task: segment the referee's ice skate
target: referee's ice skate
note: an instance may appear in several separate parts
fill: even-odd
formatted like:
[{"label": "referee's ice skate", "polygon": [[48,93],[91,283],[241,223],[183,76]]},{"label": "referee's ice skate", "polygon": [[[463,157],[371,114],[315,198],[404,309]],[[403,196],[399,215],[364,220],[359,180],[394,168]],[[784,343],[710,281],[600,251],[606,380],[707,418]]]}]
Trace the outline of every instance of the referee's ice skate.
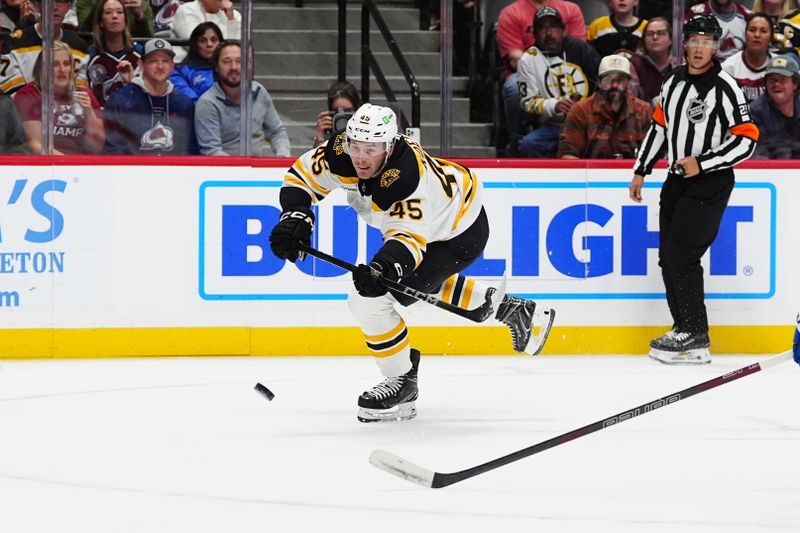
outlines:
[{"label": "referee's ice skate", "polygon": [[711,362],[710,351],[710,340],[707,333],[699,333],[679,332],[672,330],[666,334],[653,340],[650,344],[651,348],[649,356],[657,361],[667,364],[706,364]]},{"label": "referee's ice skate", "polygon": [[360,422],[376,422],[399,421],[413,419],[416,415],[415,401],[418,396],[418,369],[420,358],[420,352],[412,347],[410,357],[413,366],[407,373],[400,376],[387,378],[382,382],[371,389],[362,393],[358,400],[359,411],[357,417]]},{"label": "referee's ice skate", "polygon": [[664,351],[664,343],[673,338],[677,331],[676,327],[674,327],[664,334],[651,340],[649,344],[651,349],[649,355],[650,359],[656,359],[655,355],[660,351]]},{"label": "referee's ice skate", "polygon": [[517,297],[505,295],[498,308],[495,318],[507,326],[511,333],[513,349],[518,352],[523,352],[532,355],[538,355],[544,346],[555,318],[555,309],[541,307],[537,313],[537,306],[535,302]]}]

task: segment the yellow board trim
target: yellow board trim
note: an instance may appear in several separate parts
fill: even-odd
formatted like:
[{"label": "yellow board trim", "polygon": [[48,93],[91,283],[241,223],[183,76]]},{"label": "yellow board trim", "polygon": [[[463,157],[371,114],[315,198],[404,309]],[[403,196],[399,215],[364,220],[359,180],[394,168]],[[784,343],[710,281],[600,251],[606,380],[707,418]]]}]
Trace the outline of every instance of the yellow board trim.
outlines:
[{"label": "yellow board trim", "polygon": [[[108,328],[86,329],[0,329],[0,359],[132,357],[181,356],[308,356],[369,355],[361,330],[352,327],[284,328]],[[588,355],[647,354],[649,340],[665,331],[667,327],[595,326],[554,326],[544,351],[545,355],[569,354]],[[511,355],[510,337],[506,327],[409,327],[409,336],[412,345],[426,354],[467,355]],[[741,326],[716,326],[711,328],[712,354],[768,354],[781,352],[790,347],[794,326],[748,326],[745,333]]]}]

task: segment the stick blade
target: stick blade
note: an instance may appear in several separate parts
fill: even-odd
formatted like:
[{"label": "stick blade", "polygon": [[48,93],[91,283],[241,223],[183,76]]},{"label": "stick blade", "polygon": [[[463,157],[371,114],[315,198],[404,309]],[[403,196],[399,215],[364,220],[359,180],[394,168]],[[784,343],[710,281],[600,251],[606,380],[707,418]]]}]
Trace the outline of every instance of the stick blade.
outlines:
[{"label": "stick blade", "polygon": [[375,467],[400,478],[427,488],[432,488],[435,472],[426,469],[408,461],[390,452],[384,450],[376,449],[370,454],[369,461]]}]

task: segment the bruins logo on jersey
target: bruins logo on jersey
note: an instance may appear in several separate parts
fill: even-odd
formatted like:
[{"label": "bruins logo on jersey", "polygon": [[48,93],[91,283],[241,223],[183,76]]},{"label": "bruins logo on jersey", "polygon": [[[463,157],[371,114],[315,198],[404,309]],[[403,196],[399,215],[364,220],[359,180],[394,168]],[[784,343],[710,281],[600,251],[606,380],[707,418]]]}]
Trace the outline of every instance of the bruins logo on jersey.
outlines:
[{"label": "bruins logo on jersey", "polygon": [[343,154],[345,150],[343,145],[345,137],[345,133],[343,132],[335,137],[334,142],[333,148],[335,155],[339,156]]},{"label": "bruins logo on jersey", "polygon": [[565,61],[556,65],[551,65],[548,69],[545,77],[545,81],[547,88],[548,96],[557,98],[577,96],[581,98],[589,97],[589,85],[588,80],[583,70],[579,65]]},{"label": "bruins logo on jersey", "polygon": [[381,175],[380,182],[380,186],[383,188],[387,188],[389,187],[400,178],[400,169],[392,168],[387,170]]}]

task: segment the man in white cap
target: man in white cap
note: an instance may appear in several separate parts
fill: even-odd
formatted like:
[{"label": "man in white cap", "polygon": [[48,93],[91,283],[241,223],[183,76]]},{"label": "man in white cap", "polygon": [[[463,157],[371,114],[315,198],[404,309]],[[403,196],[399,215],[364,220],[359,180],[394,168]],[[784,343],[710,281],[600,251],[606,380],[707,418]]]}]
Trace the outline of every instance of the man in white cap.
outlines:
[{"label": "man in white cap", "polygon": [[156,37],[146,42],[141,62],[141,76],[135,77],[131,83],[113,93],[107,102],[104,112],[107,133],[106,138],[105,152],[112,154],[147,154],[182,155],[198,153],[194,130],[194,105],[190,98],[174,90],[169,78],[174,68],[174,52],[170,42]]},{"label": "man in white cap", "polygon": [[653,110],[650,104],[632,95],[628,90],[631,78],[629,60],[622,55],[607,55],[600,61],[597,91],[586,99],[575,103],[568,112],[561,131],[558,156],[562,158],[633,158],[649,127]]}]

